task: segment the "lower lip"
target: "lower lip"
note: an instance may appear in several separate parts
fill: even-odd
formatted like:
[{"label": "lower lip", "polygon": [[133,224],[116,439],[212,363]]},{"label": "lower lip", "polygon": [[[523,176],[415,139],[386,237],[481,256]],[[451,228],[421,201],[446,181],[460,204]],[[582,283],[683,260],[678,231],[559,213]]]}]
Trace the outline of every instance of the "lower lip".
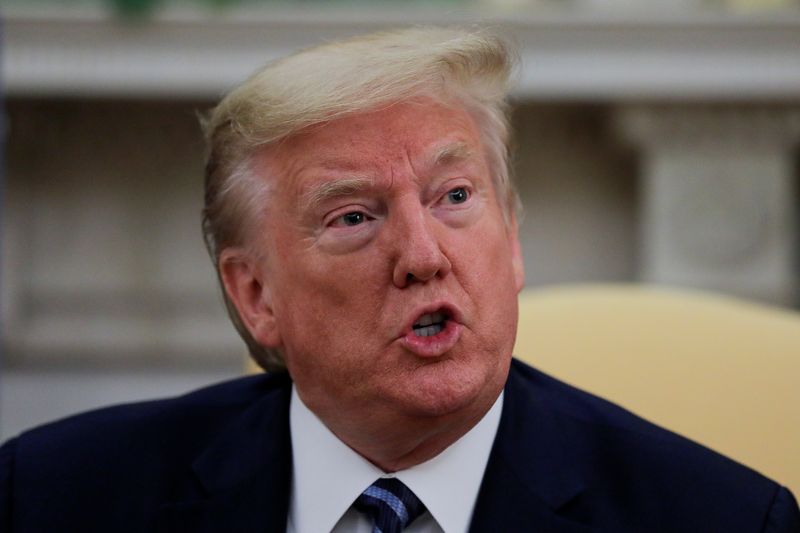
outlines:
[{"label": "lower lip", "polygon": [[439,333],[429,336],[418,336],[414,333],[413,329],[400,339],[405,348],[418,356],[431,358],[440,357],[453,348],[458,341],[462,331],[462,325],[457,323],[452,320],[447,320],[443,329]]}]

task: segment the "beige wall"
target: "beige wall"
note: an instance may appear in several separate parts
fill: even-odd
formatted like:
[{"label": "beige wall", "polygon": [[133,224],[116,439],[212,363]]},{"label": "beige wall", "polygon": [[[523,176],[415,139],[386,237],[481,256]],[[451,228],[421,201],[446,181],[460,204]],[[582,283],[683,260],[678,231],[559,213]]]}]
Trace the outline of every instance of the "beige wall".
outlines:
[{"label": "beige wall", "polygon": [[518,106],[514,114],[514,124],[517,132],[516,175],[525,211],[520,233],[526,263],[527,285],[536,285],[577,281],[615,281],[636,279],[637,221],[636,154],[619,143],[611,127],[611,107],[596,105],[526,105]]},{"label": "beige wall", "polygon": [[201,242],[199,215],[202,203],[202,144],[195,111],[205,105],[185,103],[68,101],[13,101],[9,103],[8,184],[4,256],[4,311],[8,318],[5,336],[12,356],[29,355],[42,358],[146,358],[173,355],[203,359],[235,354],[240,350],[235,334],[226,322],[215,286],[213,270]]},{"label": "beige wall", "polygon": [[[237,353],[241,347],[221,308],[212,270],[201,241],[199,220],[202,198],[202,142],[195,114],[209,105],[203,102],[60,100],[14,100],[9,103],[8,186],[4,249],[6,340],[13,362],[29,358],[49,360],[180,357],[215,359]],[[608,130],[608,110],[601,106],[539,106],[522,104],[513,113],[517,136],[516,172],[526,212],[520,228],[530,285],[582,280],[623,280],[635,277],[635,161],[631,153],[620,148]]]}]

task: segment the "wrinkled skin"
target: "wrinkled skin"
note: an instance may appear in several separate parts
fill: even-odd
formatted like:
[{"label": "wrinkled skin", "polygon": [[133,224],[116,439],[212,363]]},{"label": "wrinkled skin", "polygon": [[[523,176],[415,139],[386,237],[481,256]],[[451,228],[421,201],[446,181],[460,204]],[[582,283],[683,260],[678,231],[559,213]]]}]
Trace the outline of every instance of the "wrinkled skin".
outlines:
[{"label": "wrinkled skin", "polygon": [[[334,433],[351,447],[387,471],[405,468],[434,456],[470,429],[492,405],[506,381],[517,323],[517,295],[523,284],[523,270],[514,217],[504,218],[475,122],[464,110],[423,100],[400,103],[374,112],[352,115],[306,130],[264,150],[256,160],[257,169],[271,185],[270,195],[252,244],[259,254],[229,248],[220,257],[224,283],[251,333],[262,344],[281,348],[300,397]],[[421,314],[443,309],[450,319],[444,332],[433,337],[418,338],[410,328]]]}]

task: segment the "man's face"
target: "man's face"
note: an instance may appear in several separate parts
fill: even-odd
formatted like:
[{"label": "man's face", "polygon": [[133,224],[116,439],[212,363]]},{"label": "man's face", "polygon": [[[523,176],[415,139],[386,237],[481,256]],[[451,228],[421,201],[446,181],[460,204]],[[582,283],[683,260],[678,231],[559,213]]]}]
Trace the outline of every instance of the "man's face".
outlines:
[{"label": "man's face", "polygon": [[515,222],[506,225],[474,120],[464,111],[422,100],[394,105],[375,112],[349,116],[302,132],[267,150],[258,159],[258,170],[270,180],[269,200],[255,240],[262,257],[257,268],[263,289],[260,302],[275,321],[270,334],[256,339],[282,348],[288,368],[303,401],[318,414],[331,409],[362,411],[366,417],[390,413],[414,417],[440,416],[493,402],[505,383],[517,324],[517,294],[524,282]]}]

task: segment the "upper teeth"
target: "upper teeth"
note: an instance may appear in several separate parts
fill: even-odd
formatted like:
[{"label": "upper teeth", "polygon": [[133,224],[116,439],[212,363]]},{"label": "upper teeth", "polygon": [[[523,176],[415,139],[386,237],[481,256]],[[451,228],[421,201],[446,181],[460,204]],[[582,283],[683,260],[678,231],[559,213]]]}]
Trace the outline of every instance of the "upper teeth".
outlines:
[{"label": "upper teeth", "polygon": [[440,323],[444,321],[444,313],[440,312],[426,314],[420,317],[414,325],[416,327],[421,327],[428,326],[435,323]]}]

